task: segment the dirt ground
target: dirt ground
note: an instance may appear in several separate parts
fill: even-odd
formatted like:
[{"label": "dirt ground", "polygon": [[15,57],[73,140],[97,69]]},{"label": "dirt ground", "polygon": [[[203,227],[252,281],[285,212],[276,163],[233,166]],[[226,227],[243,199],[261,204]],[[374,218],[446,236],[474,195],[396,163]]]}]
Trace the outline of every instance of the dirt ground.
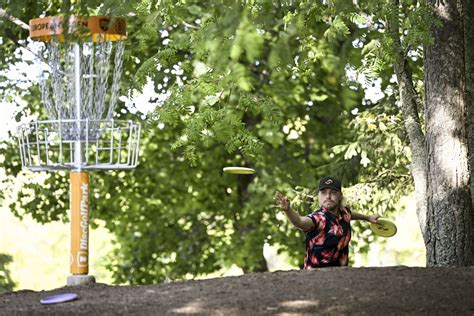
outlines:
[{"label": "dirt ground", "polygon": [[[27,291],[9,292],[0,294],[0,315],[152,315],[175,314],[228,315],[276,314],[281,315],[319,314],[395,315],[415,314],[444,315],[474,315],[474,267],[460,268],[411,268],[407,267],[355,268],[345,267],[343,268],[328,268],[310,271],[285,271],[249,274],[243,276],[165,283],[157,285],[131,286],[111,286],[100,283],[88,286],[66,287],[41,292]],[[40,305],[40,299],[59,293],[77,293],[80,299],[70,302],[52,305]]]}]

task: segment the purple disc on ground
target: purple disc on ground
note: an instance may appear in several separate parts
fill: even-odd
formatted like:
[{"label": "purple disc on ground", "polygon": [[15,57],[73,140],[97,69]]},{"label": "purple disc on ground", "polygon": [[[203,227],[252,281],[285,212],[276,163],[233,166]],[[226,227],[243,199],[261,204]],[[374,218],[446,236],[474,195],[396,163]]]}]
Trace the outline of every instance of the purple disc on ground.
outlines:
[{"label": "purple disc on ground", "polygon": [[59,294],[44,298],[40,300],[40,303],[43,304],[53,304],[65,302],[74,300],[78,298],[78,295],[74,293],[66,293],[62,294]]}]

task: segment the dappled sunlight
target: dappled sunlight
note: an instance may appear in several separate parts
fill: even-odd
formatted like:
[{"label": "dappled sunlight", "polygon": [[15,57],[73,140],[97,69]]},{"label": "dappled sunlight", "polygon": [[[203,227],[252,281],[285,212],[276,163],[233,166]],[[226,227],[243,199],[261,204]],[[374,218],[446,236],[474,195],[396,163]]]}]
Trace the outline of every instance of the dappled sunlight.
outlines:
[{"label": "dappled sunlight", "polygon": [[[432,114],[431,122],[436,122],[432,124],[438,124],[437,122],[443,122],[443,131],[432,135],[433,141],[431,145],[436,147],[436,151],[430,159],[431,163],[436,163],[438,169],[443,171],[443,180],[444,182],[442,188],[454,188],[465,187],[469,185],[469,176],[461,177],[461,175],[468,174],[467,170],[458,170],[461,169],[467,168],[469,153],[466,140],[461,135],[463,129],[455,119],[452,113],[448,112],[446,108],[442,107],[438,107]],[[454,155],[446,155],[446,153],[457,153]],[[451,91],[449,95],[453,95]]]},{"label": "dappled sunlight", "polygon": [[320,301],[318,300],[293,300],[291,301],[285,301],[279,304],[283,307],[285,308],[300,309],[311,307],[317,307],[320,305]]},{"label": "dappled sunlight", "polygon": [[185,305],[185,306],[178,308],[177,308],[170,310],[174,313],[183,314],[191,314],[204,313],[205,311],[204,307],[203,309],[204,304],[201,302],[192,302],[190,303]]},{"label": "dappled sunlight", "polygon": [[214,308],[210,308],[204,303],[199,299],[189,303],[181,307],[177,308],[170,309],[169,312],[179,314],[193,314],[216,315],[230,315],[239,313],[239,308],[226,308],[221,306],[218,309]]},{"label": "dappled sunlight", "polygon": [[[313,300],[299,300],[285,301],[280,303],[279,305],[283,311],[276,314],[279,315],[295,315],[295,313],[308,313],[313,314],[318,310],[317,314],[346,314],[348,311],[346,307],[340,305],[328,306],[321,303],[319,299],[315,299]],[[284,311],[287,310],[287,312]]]}]

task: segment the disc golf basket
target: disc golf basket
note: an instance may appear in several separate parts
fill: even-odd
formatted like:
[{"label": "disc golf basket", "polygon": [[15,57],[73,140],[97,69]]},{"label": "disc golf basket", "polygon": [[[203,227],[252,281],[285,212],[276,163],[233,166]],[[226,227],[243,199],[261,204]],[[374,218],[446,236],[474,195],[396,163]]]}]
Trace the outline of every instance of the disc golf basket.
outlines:
[{"label": "disc golf basket", "polygon": [[38,56],[38,61],[44,68],[40,82],[42,98],[49,120],[35,121],[19,126],[18,130],[20,154],[23,167],[36,171],[70,170],[71,243],[70,270],[72,276],[68,277],[68,285],[94,282],[94,277],[88,276],[89,256],[89,170],[131,169],[137,167],[140,135],[140,125],[131,121],[113,120],[122,69],[124,46],[123,40],[127,37],[125,20],[121,18],[95,16],[87,18],[70,17],[66,26],[62,17],[47,17],[30,20],[30,38],[44,42],[44,49]]}]

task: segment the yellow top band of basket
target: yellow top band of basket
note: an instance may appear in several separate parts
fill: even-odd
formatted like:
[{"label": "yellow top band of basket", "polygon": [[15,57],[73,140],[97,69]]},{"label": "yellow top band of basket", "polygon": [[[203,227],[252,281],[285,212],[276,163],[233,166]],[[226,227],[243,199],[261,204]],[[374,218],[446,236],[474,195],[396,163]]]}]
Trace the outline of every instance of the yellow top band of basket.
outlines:
[{"label": "yellow top band of basket", "polygon": [[[86,19],[79,17],[71,16],[69,19],[68,33],[78,32],[79,33],[84,31],[84,34],[91,35],[94,42],[105,35],[105,41],[115,41],[127,39],[126,26],[126,19],[118,17],[97,16],[93,16]],[[51,17],[31,19],[29,22],[30,28],[30,37],[35,40],[46,41],[59,37],[62,42],[63,38],[63,17],[55,16]]]}]

